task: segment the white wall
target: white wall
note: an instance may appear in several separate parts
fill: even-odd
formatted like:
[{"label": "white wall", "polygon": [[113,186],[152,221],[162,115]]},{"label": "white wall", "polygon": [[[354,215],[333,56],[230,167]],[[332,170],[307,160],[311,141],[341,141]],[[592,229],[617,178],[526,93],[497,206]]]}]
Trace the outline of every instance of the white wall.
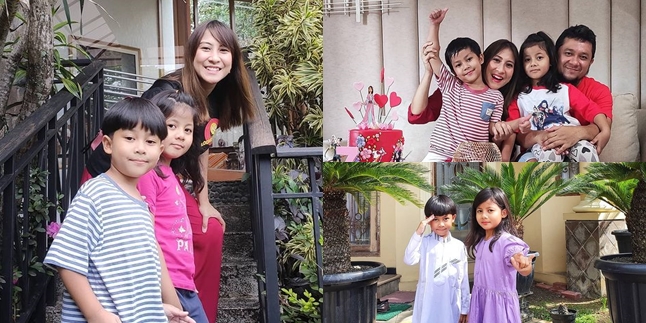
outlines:
[{"label": "white wall", "polygon": [[[329,139],[333,135],[347,139],[349,129],[355,125],[342,109],[350,106],[359,98],[352,86],[353,82],[362,81],[367,85],[379,85],[379,74],[383,66],[386,70],[386,76],[395,77],[395,82],[391,89],[403,98],[403,103],[398,109],[401,117],[396,126],[404,131],[406,141],[404,154],[411,153],[406,161],[420,161],[426,153],[433,124],[421,125],[409,125],[406,120],[406,110],[415,91],[423,69],[419,57],[420,47],[427,34],[428,26],[428,14],[435,8],[449,7],[449,11],[440,31],[440,42],[443,47],[455,37],[464,36],[474,38],[484,48],[496,39],[505,38],[512,40],[518,47],[529,33],[543,30],[555,40],[566,27],[577,24],[586,24],[597,34],[597,49],[594,62],[589,75],[609,86],[613,93],[635,93],[643,107],[646,103],[646,54],[646,43],[640,35],[646,33],[646,5],[642,5],[640,0],[542,0],[533,2],[490,0],[448,0],[428,1],[402,0],[396,9],[383,14],[373,11],[361,15],[361,23],[356,23],[354,14],[328,14],[324,16],[324,139]],[[344,0],[328,0],[332,8],[342,6]]]}]

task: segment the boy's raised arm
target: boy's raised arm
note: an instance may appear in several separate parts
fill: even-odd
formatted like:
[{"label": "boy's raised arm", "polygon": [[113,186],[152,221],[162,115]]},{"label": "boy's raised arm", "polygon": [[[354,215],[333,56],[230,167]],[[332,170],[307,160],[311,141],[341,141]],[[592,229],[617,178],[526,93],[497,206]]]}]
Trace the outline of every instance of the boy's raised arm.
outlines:
[{"label": "boy's raised arm", "polygon": [[[433,43],[432,48],[439,53],[440,46],[439,37],[439,25],[443,20],[449,8],[445,8],[443,9],[437,9],[432,12],[429,16],[430,21],[429,34],[427,40]],[[439,77],[442,61],[439,56],[440,55],[436,55],[430,59],[430,63],[434,74]]]}]

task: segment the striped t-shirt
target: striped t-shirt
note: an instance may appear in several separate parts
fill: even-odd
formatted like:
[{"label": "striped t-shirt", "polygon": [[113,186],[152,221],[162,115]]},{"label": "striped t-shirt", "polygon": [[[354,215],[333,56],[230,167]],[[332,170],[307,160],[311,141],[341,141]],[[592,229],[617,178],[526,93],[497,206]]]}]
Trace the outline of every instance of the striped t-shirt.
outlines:
[{"label": "striped t-shirt", "polygon": [[[94,293],[104,309],[119,316],[122,322],[168,322],[163,310],[161,295],[161,268],[151,215],[145,203],[135,199],[125,192],[104,173],[85,183],[74,198],[69,208],[62,226],[50,248],[44,262],[49,265],[67,269],[87,277],[89,283]],[[85,318],[67,291],[64,292],[63,299],[62,322],[86,322]]]},{"label": "striped t-shirt", "polygon": [[499,91],[488,88],[481,90],[475,90],[471,89],[450,73],[446,67],[442,64],[438,81],[438,86],[442,94],[442,108],[431,137],[429,152],[443,156],[450,160],[460,143],[465,141],[478,142],[489,142],[489,122],[499,122],[502,114],[504,98]]}]

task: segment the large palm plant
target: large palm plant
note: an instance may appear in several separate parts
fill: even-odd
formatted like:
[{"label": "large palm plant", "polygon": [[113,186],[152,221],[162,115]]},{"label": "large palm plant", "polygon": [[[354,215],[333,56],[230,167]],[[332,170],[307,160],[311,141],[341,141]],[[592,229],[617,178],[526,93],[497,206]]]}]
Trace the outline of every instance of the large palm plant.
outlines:
[{"label": "large palm plant", "polygon": [[401,203],[408,201],[418,206],[423,205],[413,192],[406,186],[418,188],[429,192],[432,188],[423,174],[429,172],[423,165],[411,163],[360,163],[326,162],[323,167],[323,196],[324,202],[323,233],[325,241],[323,248],[323,270],[325,274],[342,273],[347,272],[351,269],[349,233],[349,221],[346,203],[346,194],[349,193],[355,196],[365,196],[368,201],[370,192],[383,192]]},{"label": "large palm plant", "polygon": [[574,184],[568,191],[590,194],[594,198],[598,198],[610,204],[625,214],[627,227],[632,234],[633,261],[640,263],[646,263],[646,163],[631,162],[633,163],[623,162],[625,163],[593,163],[588,166],[586,173],[578,175]]},{"label": "large palm plant", "polygon": [[489,167],[484,167],[481,171],[471,168],[467,168],[454,179],[453,183],[445,185],[441,188],[458,204],[472,203],[476,195],[483,189],[489,187],[500,187],[508,197],[512,214],[515,223],[519,238],[523,239],[523,220],[539,208],[548,200],[555,195],[561,192],[570,185],[571,180],[563,180],[557,177],[562,171],[565,165],[553,163],[526,163],[517,175],[512,163],[502,164],[500,173]]}]

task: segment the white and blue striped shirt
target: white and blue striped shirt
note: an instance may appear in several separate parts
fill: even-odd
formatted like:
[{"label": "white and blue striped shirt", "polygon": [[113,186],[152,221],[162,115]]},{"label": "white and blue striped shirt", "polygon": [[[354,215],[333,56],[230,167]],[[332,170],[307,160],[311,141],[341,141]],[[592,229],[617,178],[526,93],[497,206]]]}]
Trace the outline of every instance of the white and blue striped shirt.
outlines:
[{"label": "white and blue striped shirt", "polygon": [[[135,199],[125,192],[104,173],[83,185],[71,203],[62,226],[50,248],[44,262],[49,265],[67,269],[85,276],[98,300],[106,310],[118,315],[123,323],[132,322],[168,322],[163,310],[161,295],[161,267],[156,243],[152,218],[145,203]],[[86,322],[85,318],[67,291],[63,295],[62,322]]]}]

